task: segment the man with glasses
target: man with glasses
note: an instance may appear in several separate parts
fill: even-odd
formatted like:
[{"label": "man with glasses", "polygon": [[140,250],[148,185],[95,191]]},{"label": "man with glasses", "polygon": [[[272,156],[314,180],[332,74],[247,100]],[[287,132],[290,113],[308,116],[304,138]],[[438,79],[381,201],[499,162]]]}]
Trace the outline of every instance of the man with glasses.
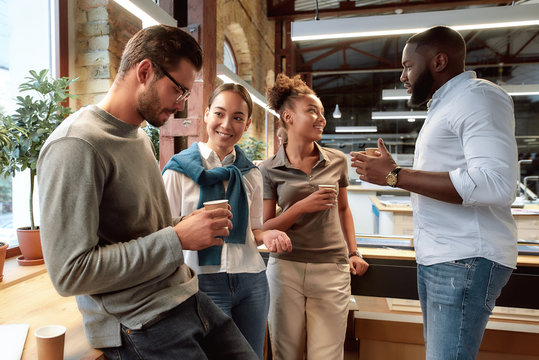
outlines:
[{"label": "man with glasses", "polygon": [[82,315],[86,336],[93,347],[100,348],[108,359],[257,359],[256,355],[235,325],[205,294],[199,292],[196,274],[184,264],[182,249],[198,250],[223,243],[217,236],[227,236],[231,227],[230,211],[222,209],[210,211],[199,210],[182,219],[172,219],[162,179],[150,140],[140,126],[144,120],[157,127],[164,125],[172,114],[183,109],[196,75],[202,66],[201,48],[190,35],[177,28],[159,25],[141,30],[129,41],[123,53],[118,74],[104,99],[73,114],[54,131],[40,153],[38,175],[41,210],[41,234],[45,261],[52,283],[62,296],[75,295]]},{"label": "man with glasses", "polygon": [[407,42],[402,55],[403,70],[401,80],[411,95],[410,106],[415,107],[427,104],[428,115],[417,139],[413,169],[402,169],[396,165],[381,139],[378,140],[379,157],[355,153],[352,162],[361,179],[375,184],[395,186],[411,191],[414,220],[414,241],[417,263],[418,290],[423,316],[427,359],[476,359],[487,322],[497,299],[516,265],[517,255],[516,226],[511,213],[511,205],[514,200],[517,177],[517,147],[514,133],[515,123],[512,99],[504,90],[490,82],[477,78],[474,71],[465,71],[466,46],[461,34],[447,27],[439,26],[413,36]]}]

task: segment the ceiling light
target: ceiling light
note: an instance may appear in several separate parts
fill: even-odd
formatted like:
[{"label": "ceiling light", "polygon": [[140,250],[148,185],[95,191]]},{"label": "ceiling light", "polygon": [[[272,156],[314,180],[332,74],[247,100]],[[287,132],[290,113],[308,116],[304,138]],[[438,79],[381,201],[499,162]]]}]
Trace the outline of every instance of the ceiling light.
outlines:
[{"label": "ceiling light", "polygon": [[407,89],[383,89],[382,92],[382,100],[407,100],[409,99],[411,95],[407,93]]},{"label": "ceiling light", "polygon": [[424,119],[428,116],[426,111],[382,111],[380,112],[372,112],[371,118],[374,120],[383,120],[404,119]]},{"label": "ceiling light", "polygon": [[113,0],[137,17],[142,20],[142,24],[143,28],[155,25],[162,24],[177,27],[177,21],[165,11],[161,8],[152,0]]},{"label": "ceiling light", "polygon": [[335,131],[336,133],[349,132],[377,132],[377,126],[337,126],[335,127]]},{"label": "ceiling light", "polygon": [[254,102],[275,116],[279,118],[279,114],[267,105],[265,97],[256,90],[242,79],[236,74],[222,64],[217,64],[217,77],[221,79],[225,83],[234,83],[239,84],[245,87],[249,93],[253,101]]},{"label": "ceiling light", "polygon": [[526,96],[539,95],[539,84],[519,84],[515,85],[505,84],[500,86],[504,89],[504,90],[508,92],[509,95],[514,96]]},{"label": "ceiling light", "polygon": [[416,121],[416,119],[414,118],[408,118],[407,121],[411,123]]},{"label": "ceiling light", "polygon": [[392,35],[414,34],[438,25],[445,25],[458,31],[484,29],[539,25],[539,4],[472,8],[457,10],[439,11],[403,14],[330,19],[313,21],[298,21],[292,22],[291,37],[293,41],[301,41],[385,36]]},{"label": "ceiling light", "polygon": [[[530,96],[539,95],[539,84],[518,84],[512,85],[508,84],[504,84],[499,86],[504,89],[509,95],[514,96]],[[407,89],[382,89],[382,100],[407,100],[410,98],[410,94],[407,93]]]},{"label": "ceiling light", "polygon": [[339,105],[337,104],[336,103],[335,109],[332,115],[333,115],[333,118],[337,119],[341,118],[342,115],[339,109]]}]

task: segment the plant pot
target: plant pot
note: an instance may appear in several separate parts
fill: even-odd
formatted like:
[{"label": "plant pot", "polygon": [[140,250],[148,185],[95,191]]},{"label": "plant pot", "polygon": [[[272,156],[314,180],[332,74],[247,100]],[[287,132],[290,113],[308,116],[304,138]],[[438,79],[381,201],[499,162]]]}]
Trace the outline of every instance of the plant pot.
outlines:
[{"label": "plant pot", "polygon": [[28,226],[24,228],[17,228],[17,236],[19,243],[19,247],[21,251],[23,259],[27,261],[34,260],[38,260],[43,258],[43,256],[40,238],[40,229],[31,230]]},{"label": "plant pot", "polygon": [[6,257],[7,249],[9,245],[6,243],[0,242],[0,281],[4,280],[3,279],[3,273],[4,265]]}]

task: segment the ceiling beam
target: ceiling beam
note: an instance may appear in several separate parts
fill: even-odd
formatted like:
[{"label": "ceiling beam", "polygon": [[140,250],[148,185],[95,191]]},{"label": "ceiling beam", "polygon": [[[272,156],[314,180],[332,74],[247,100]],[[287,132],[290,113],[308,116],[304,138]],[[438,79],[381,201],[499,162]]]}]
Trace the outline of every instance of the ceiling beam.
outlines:
[{"label": "ceiling beam", "polygon": [[[345,6],[333,9],[319,9],[319,17],[326,17],[356,16],[389,13],[393,13],[397,10],[402,10],[404,13],[428,10],[432,11],[477,5],[510,5],[513,1],[501,0],[471,0],[453,1],[433,0],[421,2],[415,2],[411,3],[406,0],[401,1],[393,1],[385,4],[362,6],[357,7]],[[310,18],[314,18],[314,9],[310,11],[294,11],[294,0],[279,1],[279,4],[274,4],[275,1],[267,0],[267,15],[270,20],[286,20],[291,21]]]},{"label": "ceiling beam", "polygon": [[[307,70],[299,68],[296,73],[301,73],[306,72],[310,73],[315,77],[325,75],[352,74],[390,72],[402,72],[402,67],[398,63],[393,67],[377,66],[373,67],[353,68],[343,70],[341,69],[319,69],[313,70],[309,69]],[[504,62],[502,66],[506,67],[522,65],[539,65],[539,55],[534,57],[524,58],[516,58],[509,62]],[[501,66],[499,62],[491,63],[475,62],[477,63],[466,63],[465,66],[469,69],[480,68],[497,67]]]},{"label": "ceiling beam", "polygon": [[348,47],[346,48],[359,53],[375,59],[383,63],[385,63],[391,66],[394,66],[394,63],[391,61],[387,59],[380,57],[368,52],[352,47]]}]

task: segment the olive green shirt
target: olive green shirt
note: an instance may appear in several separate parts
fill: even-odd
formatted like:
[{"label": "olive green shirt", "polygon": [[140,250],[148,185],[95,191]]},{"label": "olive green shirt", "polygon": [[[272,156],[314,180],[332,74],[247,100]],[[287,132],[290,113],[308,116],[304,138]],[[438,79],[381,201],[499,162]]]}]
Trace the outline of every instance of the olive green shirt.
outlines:
[{"label": "olive green shirt", "polygon": [[[314,143],[320,154],[319,161],[315,164],[309,176],[289,163],[283,145],[273,157],[263,162],[260,167],[264,181],[264,199],[274,199],[284,212],[294,204],[318,190],[318,185],[337,185],[337,189],[349,186],[347,161],[344,153],[334,149],[322,147]],[[271,256],[285,260],[318,263],[348,263],[348,250],[346,242],[341,226],[338,207],[334,206],[322,211],[303,213],[286,232],[292,242],[293,248],[292,252],[279,254],[271,252]]]}]

